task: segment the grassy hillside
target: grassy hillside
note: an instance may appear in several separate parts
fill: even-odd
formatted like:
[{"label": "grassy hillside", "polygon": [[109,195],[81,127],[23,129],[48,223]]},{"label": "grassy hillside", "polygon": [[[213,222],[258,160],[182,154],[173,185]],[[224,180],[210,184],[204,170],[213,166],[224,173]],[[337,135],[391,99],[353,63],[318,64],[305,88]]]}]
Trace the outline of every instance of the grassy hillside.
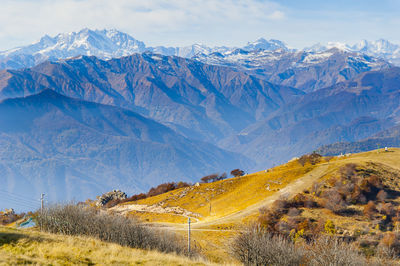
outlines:
[{"label": "grassy hillside", "polygon": [[[285,233],[289,234],[291,230],[295,233],[301,230],[298,225],[306,220],[315,228],[319,225],[319,233],[327,233],[324,227],[326,223],[332,224],[335,235],[355,238],[361,235],[373,236],[359,238],[377,245],[389,231],[395,230],[396,220],[395,216],[400,205],[400,149],[390,148],[387,153],[383,149],[340,157],[323,157],[313,164],[296,160],[274,168],[240,177],[180,189],[156,196],[134,202],[130,202],[118,205],[110,210],[124,214],[137,216],[153,225],[164,226],[170,230],[174,230],[186,235],[186,228],[187,216],[192,217],[193,239],[194,243],[211,259],[218,262],[229,260],[230,256],[227,251],[233,237],[247,224],[258,222],[267,210],[276,210],[278,202],[283,199],[290,203],[287,207],[283,208],[273,226],[286,228]],[[349,201],[342,206],[343,212],[337,210],[333,207],[328,206],[329,197],[324,194],[331,189],[343,189],[335,183],[348,182],[343,180],[343,170],[350,165],[355,165],[352,175],[358,178],[369,178],[373,175],[383,181],[379,190],[383,190],[389,195],[383,200],[377,200],[378,189],[373,193],[364,191],[366,198],[359,201]],[[296,201],[295,196],[302,196],[314,202],[315,206],[299,206],[289,214],[290,204]],[[363,214],[369,200],[373,201],[377,208],[370,218]],[[390,217],[381,210],[386,206],[390,206],[393,212]],[[354,183],[350,194],[354,194]],[[319,187],[319,191],[315,191],[315,186]],[[345,198],[346,194],[340,194]]]},{"label": "grassy hillside", "polygon": [[30,264],[51,265],[119,265],[208,265],[208,263],[192,260],[174,255],[160,253],[153,251],[147,251],[123,247],[116,244],[106,243],[92,238],[80,237],[74,237],[62,235],[57,235],[39,232],[34,230],[19,230],[7,227],[0,227],[0,265]]},{"label": "grassy hillside", "polygon": [[[262,201],[280,191],[290,184],[302,177],[317,166],[311,165],[301,166],[297,161],[293,161],[281,166],[255,173],[239,177],[232,178],[211,183],[202,183],[197,186],[188,187],[172,191],[159,195],[134,202],[127,202],[111,209],[112,210],[141,216],[145,221],[152,222],[168,222],[183,223],[187,221],[186,216],[190,216],[197,220],[204,222],[219,219],[228,215],[234,214]],[[154,208],[140,209],[144,206],[151,206]]]}]

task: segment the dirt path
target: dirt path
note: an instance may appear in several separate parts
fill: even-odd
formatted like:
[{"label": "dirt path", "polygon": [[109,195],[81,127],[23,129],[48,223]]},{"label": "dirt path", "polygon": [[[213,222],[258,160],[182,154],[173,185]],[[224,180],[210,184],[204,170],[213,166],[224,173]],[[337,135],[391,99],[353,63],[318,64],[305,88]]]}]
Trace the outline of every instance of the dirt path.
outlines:
[{"label": "dirt path", "polygon": [[192,224],[193,228],[202,228],[213,225],[229,223],[232,222],[237,221],[257,212],[262,207],[271,205],[271,204],[282,196],[286,196],[290,197],[297,193],[302,191],[310,187],[316,181],[325,174],[328,168],[328,164],[326,163],[319,166],[294,182],[289,184],[284,188],[270,196],[261,201],[242,210],[232,214],[219,218],[215,219],[211,221],[199,221]]},{"label": "dirt path", "polygon": [[[329,164],[325,163],[320,165],[316,168],[306,174],[302,177],[293,182],[288,184],[287,186],[261,201],[242,210],[219,218],[214,219],[210,221],[192,221],[192,227],[194,230],[205,231],[215,230],[213,229],[207,229],[207,227],[220,224],[225,224],[239,221],[244,218],[252,214],[257,213],[260,208],[271,205],[271,204],[282,196],[290,197],[297,193],[302,191],[312,186],[313,183],[323,176],[328,168]],[[188,226],[185,224],[163,223],[154,223],[149,225],[157,227],[175,230],[182,230]]]}]

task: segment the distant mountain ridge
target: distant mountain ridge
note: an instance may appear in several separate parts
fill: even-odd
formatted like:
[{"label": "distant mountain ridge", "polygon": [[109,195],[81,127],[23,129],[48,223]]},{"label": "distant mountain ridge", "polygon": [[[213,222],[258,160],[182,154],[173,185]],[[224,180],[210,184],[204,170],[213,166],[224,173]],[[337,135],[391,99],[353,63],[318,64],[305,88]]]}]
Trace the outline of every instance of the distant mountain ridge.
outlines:
[{"label": "distant mountain ridge", "polygon": [[380,39],[375,41],[371,41],[363,40],[357,43],[352,45],[344,43],[336,42],[329,42],[327,45],[317,44],[303,50],[307,51],[318,52],[322,52],[334,48],[336,48],[344,51],[362,53],[371,56],[384,59],[391,63],[395,65],[400,66],[400,45],[392,43],[384,39]]},{"label": "distant mountain ridge", "polygon": [[6,70],[0,71],[0,99],[25,96],[37,93],[45,89],[52,89],[64,95],[89,101],[123,107],[139,113],[169,126],[186,136],[207,141],[216,142],[229,135],[238,132],[255,121],[265,118],[272,112],[300,95],[305,93],[293,88],[275,85],[231,68],[210,65],[184,58],[163,56],[150,53],[143,53],[106,61],[93,57],[83,57],[56,62],[45,62],[31,69],[19,70]]},{"label": "distant mountain ridge", "polygon": [[394,126],[400,119],[399,107],[400,75],[399,68],[393,67],[377,71],[364,72],[351,80],[340,82],[329,87],[308,93],[289,87],[275,85],[242,72],[228,67],[204,64],[198,61],[177,57],[148,53],[144,53],[106,61],[93,57],[83,57],[55,62],[46,62],[30,69],[20,70],[9,70],[0,72],[0,98],[19,97],[37,93],[47,88],[67,96],[94,102],[127,108],[168,126],[187,138],[209,142],[224,149],[237,152],[257,162],[257,169],[264,168],[274,163],[281,162],[293,156],[312,151],[323,145],[340,141],[357,141]]},{"label": "distant mountain ridge", "polygon": [[209,64],[219,65],[231,67],[239,71],[242,71],[275,84],[290,86],[304,91],[309,92],[331,86],[339,82],[349,80],[366,71],[386,69],[392,67],[389,63],[381,59],[354,52],[340,50],[335,48],[329,50],[312,52],[302,51],[293,51],[285,49],[269,50],[260,50],[248,51],[241,49],[237,49],[231,52],[222,53],[202,54],[196,55],[193,59]]},{"label": "distant mountain ridge", "polygon": [[[281,41],[272,39],[268,40],[261,38],[242,47],[229,47],[223,46],[215,47],[211,47],[201,44],[197,44],[181,47],[168,47],[162,46],[148,47],[142,42],[125,33],[119,31],[115,29],[107,30],[92,30],[85,28],[78,32],[62,33],[52,37],[46,35],[37,42],[33,44],[0,52],[0,69],[14,69],[32,67],[46,60],[56,61],[60,59],[64,59],[82,55],[91,56],[95,56],[101,59],[106,59],[117,58],[135,53],[151,52],[169,56],[178,56],[187,58],[191,58],[199,55],[206,56],[216,53],[224,56],[228,56],[238,49],[249,52],[282,50],[288,52],[299,52],[303,51],[289,48],[286,44]],[[332,48],[336,48],[350,52],[356,52],[383,59],[395,64],[400,64],[400,46],[389,42],[385,40],[380,40],[373,42],[363,41],[358,44],[352,46],[341,43],[330,43],[326,46],[319,44],[309,48],[305,48],[303,52],[324,52]],[[260,60],[265,57],[261,56]]]},{"label": "distant mountain ridge", "polygon": [[324,145],[337,142],[352,142],[362,140],[380,132],[396,126],[400,121],[400,68],[391,68],[386,70],[365,72],[350,81],[342,82],[330,87],[306,94],[292,102],[281,107],[267,118],[252,125],[243,130],[237,135],[224,140],[222,147],[228,147],[245,155],[262,164],[268,161],[280,163],[291,158],[314,150]]},{"label": "distant mountain ridge", "polygon": [[396,126],[380,132],[372,136],[362,140],[354,142],[341,142],[325,145],[317,149],[316,152],[322,155],[331,156],[349,153],[363,152],[381,148],[388,147],[400,147],[400,126]]},{"label": "distant mountain ridge", "polygon": [[[162,46],[152,47],[148,47],[142,42],[125,33],[119,31],[115,29],[107,30],[92,30],[85,28],[78,32],[61,33],[53,37],[46,35],[37,42],[33,44],[0,52],[0,69],[14,69],[32,67],[47,60],[56,61],[82,55],[91,56],[95,56],[101,59],[106,59],[117,58],[130,55],[136,53],[151,52],[169,56],[177,56],[190,58],[198,54],[209,54],[215,52],[226,52],[237,48],[227,47],[210,47],[200,44],[195,44],[183,47],[168,47]],[[243,49],[249,50],[260,49],[264,49],[273,50],[278,48],[287,49],[283,42],[275,40],[267,41],[261,38],[253,43],[249,42]]]},{"label": "distant mountain ridge", "polygon": [[[70,98],[59,94],[52,90],[45,90],[37,94],[20,98],[7,99],[0,102],[0,181],[3,189],[14,195],[29,195],[34,198],[39,198],[40,193],[44,193],[50,202],[76,200],[80,201],[91,198],[113,189],[122,189],[130,194],[148,190],[151,186],[168,181],[187,181],[194,182],[204,175],[215,172],[233,169],[237,167],[249,167],[248,160],[240,155],[225,151],[210,144],[187,139],[165,126],[127,110],[115,107]],[[0,209],[7,207],[13,204],[6,199],[1,199]]]}]

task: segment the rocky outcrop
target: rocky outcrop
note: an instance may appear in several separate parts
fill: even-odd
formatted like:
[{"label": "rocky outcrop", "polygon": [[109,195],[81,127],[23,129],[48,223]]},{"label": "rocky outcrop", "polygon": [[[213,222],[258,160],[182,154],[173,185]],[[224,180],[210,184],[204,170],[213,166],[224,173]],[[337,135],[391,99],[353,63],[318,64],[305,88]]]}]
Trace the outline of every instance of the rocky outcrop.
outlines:
[{"label": "rocky outcrop", "polygon": [[119,190],[115,190],[108,192],[99,197],[95,205],[100,207],[106,205],[109,201],[116,200],[122,200],[127,198],[127,194],[126,193]]}]

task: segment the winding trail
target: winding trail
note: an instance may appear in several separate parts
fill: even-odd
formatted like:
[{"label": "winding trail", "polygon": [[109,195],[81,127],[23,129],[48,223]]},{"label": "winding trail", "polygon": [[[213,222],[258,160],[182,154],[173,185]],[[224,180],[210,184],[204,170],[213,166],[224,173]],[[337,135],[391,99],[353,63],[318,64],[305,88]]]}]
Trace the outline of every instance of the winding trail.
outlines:
[{"label": "winding trail", "polygon": [[267,197],[261,201],[242,210],[219,218],[214,219],[210,221],[199,221],[192,224],[192,228],[201,228],[214,225],[223,224],[240,220],[252,214],[257,212],[262,207],[270,206],[273,202],[277,200],[282,196],[286,196],[290,198],[296,194],[312,186],[313,183],[323,176],[328,168],[328,164],[326,163],[320,165],[316,168],[306,174],[275,193],[271,196]]},{"label": "winding trail", "polygon": [[[258,212],[261,207],[267,207],[271,205],[274,201],[278,200],[281,196],[285,196],[289,198],[302,191],[312,186],[312,184],[326,174],[329,166],[328,162],[323,164],[321,164],[311,171],[307,173],[293,182],[288,184],[287,186],[276,192],[272,195],[242,210],[222,217],[216,218],[212,220],[202,220],[192,221],[191,228],[196,231],[222,231],[214,229],[208,227],[217,225],[221,224],[225,224],[237,222],[246,217],[253,214]],[[187,230],[187,224],[167,223],[152,223],[148,225],[150,226],[171,230]],[[224,231],[237,231],[235,230],[225,229]]]}]

